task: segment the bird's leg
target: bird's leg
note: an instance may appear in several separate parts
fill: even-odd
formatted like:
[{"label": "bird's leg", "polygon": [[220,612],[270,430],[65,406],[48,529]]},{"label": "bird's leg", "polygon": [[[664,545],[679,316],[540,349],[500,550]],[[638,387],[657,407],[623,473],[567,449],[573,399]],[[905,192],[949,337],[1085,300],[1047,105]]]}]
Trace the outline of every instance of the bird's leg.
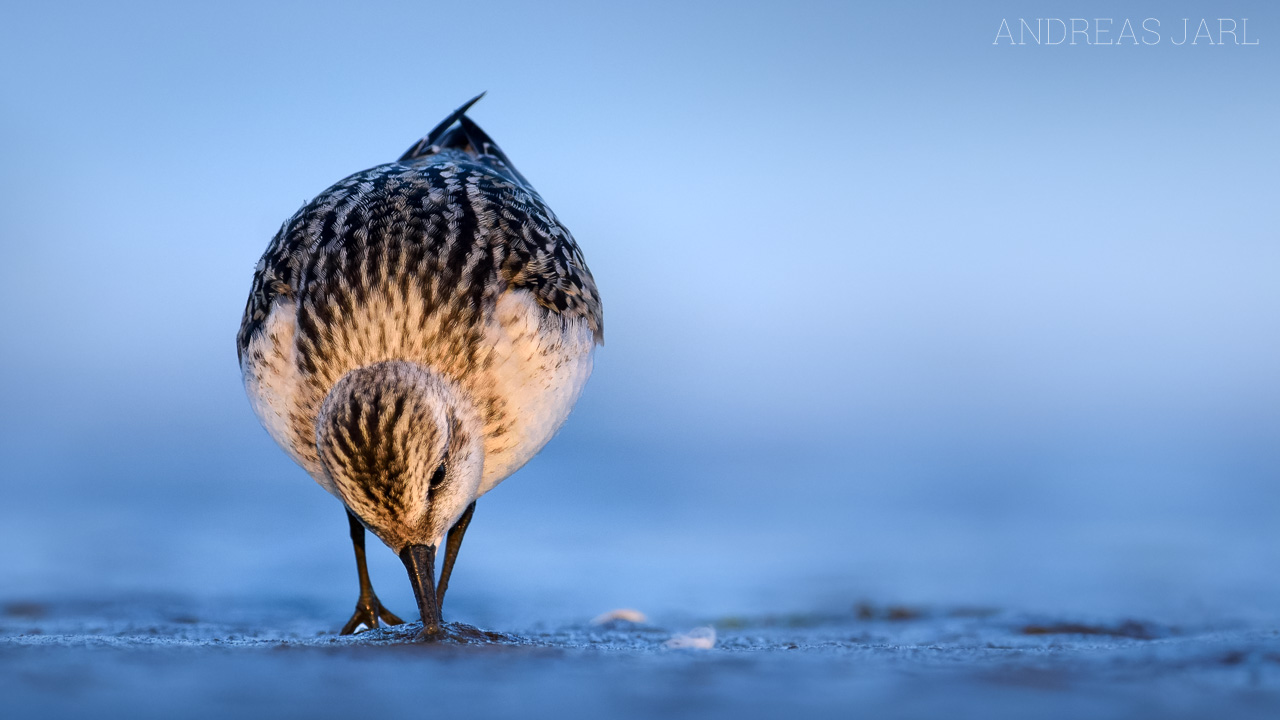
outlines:
[{"label": "bird's leg", "polygon": [[367,568],[365,549],[365,529],[356,517],[348,510],[350,533],[355,553],[360,586],[360,592],[354,614],[341,631],[342,636],[352,634],[362,625],[369,629],[378,627],[380,619],[391,625],[397,625],[403,623],[401,619],[382,606],[372,587]]},{"label": "bird's leg", "polygon": [[475,510],[475,502],[473,501],[448,533],[445,556],[437,591],[437,603],[442,608],[451,573],[464,536]]}]

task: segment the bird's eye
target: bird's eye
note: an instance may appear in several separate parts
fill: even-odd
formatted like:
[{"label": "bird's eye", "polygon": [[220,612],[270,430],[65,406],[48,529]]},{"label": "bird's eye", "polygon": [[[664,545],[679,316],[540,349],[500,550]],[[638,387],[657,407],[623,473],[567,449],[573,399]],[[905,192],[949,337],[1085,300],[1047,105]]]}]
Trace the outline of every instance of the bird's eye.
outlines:
[{"label": "bird's eye", "polygon": [[445,464],[443,462],[435,471],[430,481],[430,487],[435,488],[443,484],[445,478],[446,468]]}]

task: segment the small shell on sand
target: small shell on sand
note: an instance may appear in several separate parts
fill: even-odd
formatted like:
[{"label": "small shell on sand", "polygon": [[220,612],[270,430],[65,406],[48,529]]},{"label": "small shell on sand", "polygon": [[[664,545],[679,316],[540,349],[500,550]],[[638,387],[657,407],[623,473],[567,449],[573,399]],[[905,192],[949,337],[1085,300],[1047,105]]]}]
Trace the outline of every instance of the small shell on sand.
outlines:
[{"label": "small shell on sand", "polygon": [[664,643],[665,647],[673,649],[712,649],[716,642],[716,633],[713,627],[704,626],[693,629],[687,633],[675,635]]},{"label": "small shell on sand", "polygon": [[644,613],[637,610],[624,608],[610,611],[602,614],[591,620],[591,624],[596,625],[602,625],[614,621],[622,621],[639,624],[647,622],[647,618]]}]

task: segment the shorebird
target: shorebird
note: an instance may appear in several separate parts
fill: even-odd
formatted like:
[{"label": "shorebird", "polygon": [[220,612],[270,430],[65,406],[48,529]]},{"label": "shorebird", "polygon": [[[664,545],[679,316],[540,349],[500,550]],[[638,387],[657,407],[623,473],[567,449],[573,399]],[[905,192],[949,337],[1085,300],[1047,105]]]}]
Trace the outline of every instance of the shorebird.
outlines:
[{"label": "shorebird", "polygon": [[[479,499],[531,459],[552,438],[570,413],[591,373],[594,349],[603,339],[603,312],[594,280],[573,237],[498,146],[466,113],[483,93],[456,110],[395,161],[353,174],[320,193],[283,224],[257,265],[236,343],[245,387],[255,412],[273,439],[325,489],[345,504],[360,585],[356,609],[341,633],[403,622],[380,603],[367,576],[365,528],[398,554],[407,569],[423,624],[422,638],[440,634],[441,606],[461,543]],[[434,567],[438,549],[444,552],[438,585]]]}]

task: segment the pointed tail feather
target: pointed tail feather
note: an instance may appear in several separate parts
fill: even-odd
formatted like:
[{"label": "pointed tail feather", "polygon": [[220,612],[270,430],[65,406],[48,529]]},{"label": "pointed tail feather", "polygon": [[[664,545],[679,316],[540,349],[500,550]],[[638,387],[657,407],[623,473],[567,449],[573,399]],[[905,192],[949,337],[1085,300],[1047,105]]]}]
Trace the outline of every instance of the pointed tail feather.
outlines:
[{"label": "pointed tail feather", "polygon": [[461,106],[429,132],[427,136],[421,139],[401,156],[399,160],[404,161],[427,154],[428,149],[438,142],[448,128],[463,117],[466,111],[487,93],[482,92]]}]

